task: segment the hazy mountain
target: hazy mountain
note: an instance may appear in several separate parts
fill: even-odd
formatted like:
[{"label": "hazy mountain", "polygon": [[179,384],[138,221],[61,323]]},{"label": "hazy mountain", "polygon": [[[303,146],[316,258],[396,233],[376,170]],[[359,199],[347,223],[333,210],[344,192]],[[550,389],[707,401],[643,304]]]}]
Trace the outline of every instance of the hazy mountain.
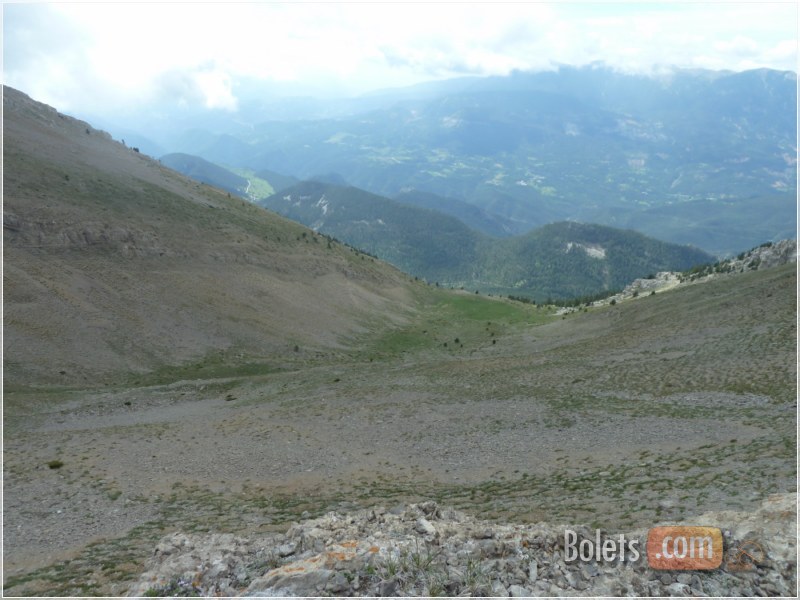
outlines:
[{"label": "hazy mountain", "polygon": [[496,241],[483,275],[488,286],[508,292],[511,287],[539,298],[573,298],[621,288],[635,279],[662,271],[683,270],[715,260],[699,248],[662,242],[631,230],[623,230],[606,226],[571,222],[559,222],[541,227],[525,235]]},{"label": "hazy mountain", "polygon": [[373,254],[416,276],[441,284],[491,292],[519,294],[542,300],[549,298],[571,298],[620,288],[634,279],[663,270],[684,270],[701,263],[714,262],[712,256],[696,248],[661,242],[638,233],[603,226],[574,223],[558,223],[545,226],[527,234],[503,239],[493,238],[472,229],[456,218],[437,211],[401,203],[352,187],[345,187],[315,181],[300,183],[260,202],[263,206]]},{"label": "hazy mountain", "polygon": [[160,162],[170,168],[198,181],[212,185],[240,196],[244,195],[248,187],[248,180],[224,168],[199,157],[187,154],[173,153],[161,157]]},{"label": "hazy mountain", "polygon": [[452,198],[448,198],[417,190],[409,190],[398,194],[394,199],[399,202],[436,210],[455,217],[470,227],[487,235],[495,237],[504,237],[518,233],[525,229],[523,225],[491,213],[463,201]]},{"label": "hazy mountain", "polygon": [[263,169],[255,173],[257,176],[266,181],[268,181],[275,191],[277,193],[300,182],[297,178],[272,171],[268,169]]},{"label": "hazy mountain", "polygon": [[330,173],[318,174],[313,176],[309,178],[309,181],[312,181],[339,186],[348,186],[348,184],[344,177],[337,173],[332,172]]},{"label": "hazy mountain", "polygon": [[319,231],[370,252],[412,274],[433,280],[450,281],[468,278],[471,270],[470,264],[478,260],[478,247],[485,236],[471,229],[457,219],[440,212],[400,203],[356,188],[339,186],[318,181],[309,181],[300,183],[261,201],[261,205]]},{"label": "hazy mountain", "polygon": [[406,275],[379,261],[366,261],[344,246],[328,243],[305,228],[207,185],[202,185],[115,141],[107,134],[4,87],[4,374],[7,384],[120,381],[137,373],[190,368],[201,374],[225,365],[275,364],[310,351],[338,347],[370,317],[387,324],[410,306],[414,286]]},{"label": "hazy mountain", "polygon": [[262,170],[256,173],[248,169],[238,169],[232,170],[193,155],[180,153],[161,156],[160,162],[173,169],[197,181],[209,184],[255,202],[285,188],[298,183],[297,179],[268,170]]},{"label": "hazy mountain", "polygon": [[[409,188],[465,201],[527,228],[564,219],[631,227],[673,241],[688,241],[721,255],[786,235],[786,227],[774,223],[795,223],[795,186],[796,74],[762,69],[740,73],[672,70],[653,77],[623,74],[603,67],[563,68],[555,72],[517,73],[504,77],[468,78],[371,95],[368,102],[330,117],[286,120],[267,113],[247,112],[250,125],[219,132],[196,129],[171,140],[176,149],[188,149],[212,161],[259,170],[266,168],[307,179],[319,173],[338,173],[350,184],[391,198]],[[666,215],[670,226],[662,230],[652,214]],[[698,201],[712,218],[696,221]],[[752,210],[765,204],[770,210]]]}]

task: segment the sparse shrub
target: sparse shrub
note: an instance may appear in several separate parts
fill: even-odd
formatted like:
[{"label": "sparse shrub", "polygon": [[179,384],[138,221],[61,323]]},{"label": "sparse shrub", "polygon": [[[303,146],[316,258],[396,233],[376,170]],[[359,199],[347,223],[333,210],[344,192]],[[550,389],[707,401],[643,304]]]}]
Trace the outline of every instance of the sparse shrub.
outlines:
[{"label": "sparse shrub", "polygon": [[616,305],[616,299],[612,299],[610,302],[610,305]]},{"label": "sparse shrub", "polygon": [[47,466],[51,469],[57,469],[61,468],[64,464],[61,460],[52,460],[47,463]]},{"label": "sparse shrub", "polygon": [[192,584],[194,583],[177,578],[173,578],[170,582],[164,585],[151,588],[145,591],[144,596],[149,597],[163,597],[167,596],[176,597],[198,597],[201,595],[199,589]]},{"label": "sparse shrub", "polygon": [[300,352],[298,351],[300,350],[298,345],[295,345],[293,349],[295,353],[296,352]]},{"label": "sparse shrub", "polygon": [[484,595],[484,590],[489,589],[491,585],[490,579],[481,562],[481,561],[470,558],[467,562],[464,577],[464,584],[466,588],[472,596],[480,596]]}]

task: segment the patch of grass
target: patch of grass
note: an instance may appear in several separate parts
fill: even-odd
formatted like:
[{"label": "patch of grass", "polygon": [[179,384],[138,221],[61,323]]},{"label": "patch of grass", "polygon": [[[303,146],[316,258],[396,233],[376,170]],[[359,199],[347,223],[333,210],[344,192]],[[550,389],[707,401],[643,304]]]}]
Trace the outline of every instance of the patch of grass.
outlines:
[{"label": "patch of grass", "polygon": [[256,200],[266,198],[275,193],[273,186],[268,181],[258,177],[252,170],[241,168],[227,168],[232,172],[249,180],[250,184],[250,188],[247,195]]},{"label": "patch of grass", "polygon": [[528,305],[524,305],[501,299],[490,298],[446,290],[437,289],[428,291],[420,299],[417,313],[409,324],[388,331],[377,337],[373,336],[367,341],[363,355],[390,357],[403,353],[435,349],[450,353],[469,351],[496,344],[495,338],[519,326],[544,324],[554,319],[552,315]]},{"label": "patch of grass", "polygon": [[381,560],[374,567],[376,576],[386,581],[395,580],[404,594],[433,597],[445,595],[446,591],[445,586],[448,580],[447,567],[442,553],[426,544],[421,548],[418,540],[414,549],[404,549]]},{"label": "patch of grass", "polygon": [[534,319],[541,319],[533,307],[520,305],[508,301],[492,299],[480,296],[452,293],[448,293],[437,300],[438,307],[442,309],[443,315],[455,321],[471,320],[478,321],[488,321],[509,324],[524,322],[530,322]]}]

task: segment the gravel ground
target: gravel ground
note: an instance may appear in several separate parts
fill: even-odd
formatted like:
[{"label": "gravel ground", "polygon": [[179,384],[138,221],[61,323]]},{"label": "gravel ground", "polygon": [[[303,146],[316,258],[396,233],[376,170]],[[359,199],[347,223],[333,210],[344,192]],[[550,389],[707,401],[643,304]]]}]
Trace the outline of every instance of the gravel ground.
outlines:
[{"label": "gravel ground", "polygon": [[7,392],[4,449],[4,583],[6,593],[123,593],[161,536],[172,531],[246,533],[283,530],[297,518],[381,504],[435,500],[492,522],[556,522],[635,528],[715,510],[754,510],[768,494],[795,491],[796,405],[794,390],[793,271],[741,276],[738,291],[722,281],[574,316],[537,327],[509,326],[495,344],[479,343],[455,351],[431,348],[368,360],[361,354],[308,361],[305,365],[259,376],[179,382],[171,385],[79,391]]}]

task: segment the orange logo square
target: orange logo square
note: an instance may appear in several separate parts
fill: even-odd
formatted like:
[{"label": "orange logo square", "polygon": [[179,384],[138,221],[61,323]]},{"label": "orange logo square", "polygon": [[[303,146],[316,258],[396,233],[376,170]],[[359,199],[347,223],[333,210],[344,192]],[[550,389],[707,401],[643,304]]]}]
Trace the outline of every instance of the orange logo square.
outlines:
[{"label": "orange logo square", "polygon": [[706,570],[718,568],[721,564],[723,559],[723,542],[721,529],[712,527],[686,526],[666,526],[649,529],[646,548],[648,563],[651,568],[662,570]]}]

